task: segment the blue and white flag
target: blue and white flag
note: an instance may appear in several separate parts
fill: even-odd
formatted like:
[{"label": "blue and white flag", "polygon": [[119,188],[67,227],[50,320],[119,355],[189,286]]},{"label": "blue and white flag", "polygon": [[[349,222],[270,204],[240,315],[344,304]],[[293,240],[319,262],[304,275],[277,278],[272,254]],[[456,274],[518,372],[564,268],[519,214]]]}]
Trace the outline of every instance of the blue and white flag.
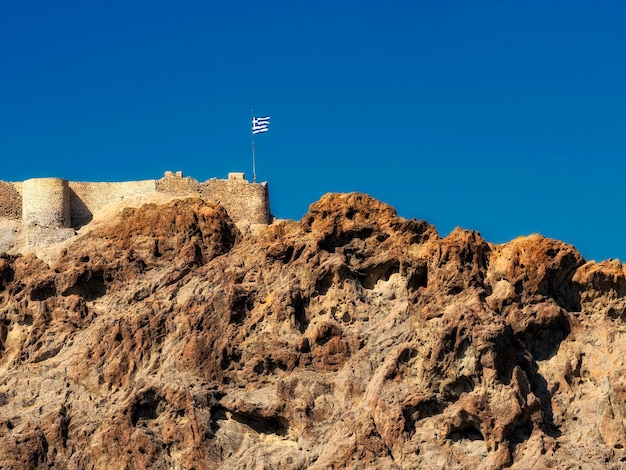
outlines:
[{"label": "blue and white flag", "polygon": [[254,135],[260,133],[267,132],[269,129],[269,122],[270,116],[266,116],[264,117],[252,117],[252,134]]}]

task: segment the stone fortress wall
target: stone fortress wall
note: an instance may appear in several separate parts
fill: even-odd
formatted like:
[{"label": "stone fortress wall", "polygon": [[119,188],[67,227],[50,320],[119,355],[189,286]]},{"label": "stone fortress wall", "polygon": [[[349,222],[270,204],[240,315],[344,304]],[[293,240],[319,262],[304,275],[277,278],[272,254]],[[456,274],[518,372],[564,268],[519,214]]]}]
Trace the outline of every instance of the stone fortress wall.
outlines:
[{"label": "stone fortress wall", "polygon": [[26,226],[37,226],[43,228],[71,228],[70,191],[68,181],[60,178],[38,178],[24,181],[22,185],[22,217],[23,221]]},{"label": "stone fortress wall", "polygon": [[126,198],[137,196],[156,191],[156,180],[142,180],[144,181],[122,182],[69,182],[70,191],[71,227],[78,228],[87,223],[92,219],[94,214],[113,201],[121,201]]},{"label": "stone fortress wall", "polygon": [[189,177],[183,178],[181,173],[174,174],[167,171],[164,177],[156,182],[156,187],[158,191],[176,194],[200,194],[203,198],[220,203],[227,211],[230,217],[236,222],[252,224],[268,224],[271,220],[268,186],[266,182],[258,184],[247,182],[244,173],[229,173],[227,181],[213,178],[201,183]]},{"label": "stone fortress wall", "polygon": [[57,242],[68,238],[75,233],[71,228],[70,193],[68,181],[60,178],[37,178],[24,181],[22,185],[22,221],[26,228],[27,244],[34,245]]},{"label": "stone fortress wall", "polygon": [[[175,195],[188,196],[193,195],[217,202],[224,206],[232,219],[239,224],[267,224],[271,222],[268,187],[266,183],[249,183],[245,178],[243,173],[230,173],[228,180],[211,179],[203,183],[188,177],[183,177],[182,172],[166,172],[162,179],[125,182],[72,182],[59,178],[36,178],[16,183],[0,182],[0,219],[21,221],[26,234],[27,246],[34,246],[62,241],[74,235],[75,230],[89,222],[94,214],[112,202],[119,202],[125,199],[154,192],[163,192]],[[0,251],[11,243],[0,243]]]}]

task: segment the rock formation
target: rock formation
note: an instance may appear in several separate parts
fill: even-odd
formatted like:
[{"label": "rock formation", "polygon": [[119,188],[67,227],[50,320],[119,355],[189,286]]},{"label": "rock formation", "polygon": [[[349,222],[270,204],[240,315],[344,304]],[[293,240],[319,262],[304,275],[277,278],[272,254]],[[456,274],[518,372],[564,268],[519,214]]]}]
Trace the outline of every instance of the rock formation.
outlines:
[{"label": "rock formation", "polygon": [[330,194],[313,204],[301,221],[276,222],[253,234],[241,234],[222,206],[194,198],[121,210],[115,217],[67,241],[59,256],[47,263],[32,255],[0,255],[0,467],[69,469],[356,468],[558,468],[623,468],[626,461],[626,366],[626,268],[617,261],[587,262],[572,246],[534,234],[500,245],[489,244],[476,232],[457,229],[443,239],[428,222],[400,219],[392,208],[362,194]]}]

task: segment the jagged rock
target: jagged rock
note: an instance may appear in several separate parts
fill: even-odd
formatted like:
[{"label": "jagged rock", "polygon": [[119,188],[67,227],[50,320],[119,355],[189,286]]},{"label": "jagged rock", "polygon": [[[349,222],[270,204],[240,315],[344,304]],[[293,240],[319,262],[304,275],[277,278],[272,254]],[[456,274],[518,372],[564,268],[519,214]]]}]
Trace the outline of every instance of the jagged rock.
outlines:
[{"label": "jagged rock", "polygon": [[443,239],[427,222],[401,219],[391,207],[362,194],[330,194],[313,204],[300,222],[284,221],[242,235],[221,206],[191,198],[121,211],[115,218],[69,241],[50,265],[32,255],[0,255],[0,451],[2,468],[504,468],[621,468],[626,460],[625,300],[626,270],[620,262],[587,263],[572,246],[535,235],[494,246],[473,232],[457,229]]}]

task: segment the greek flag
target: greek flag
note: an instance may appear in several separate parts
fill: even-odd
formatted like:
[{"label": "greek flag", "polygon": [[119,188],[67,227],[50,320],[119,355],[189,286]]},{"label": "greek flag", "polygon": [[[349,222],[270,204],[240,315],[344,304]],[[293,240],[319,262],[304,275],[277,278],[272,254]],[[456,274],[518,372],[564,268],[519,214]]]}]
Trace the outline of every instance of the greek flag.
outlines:
[{"label": "greek flag", "polygon": [[269,122],[270,116],[266,116],[264,117],[252,117],[252,134],[254,135],[260,133],[267,132],[269,129]]}]

